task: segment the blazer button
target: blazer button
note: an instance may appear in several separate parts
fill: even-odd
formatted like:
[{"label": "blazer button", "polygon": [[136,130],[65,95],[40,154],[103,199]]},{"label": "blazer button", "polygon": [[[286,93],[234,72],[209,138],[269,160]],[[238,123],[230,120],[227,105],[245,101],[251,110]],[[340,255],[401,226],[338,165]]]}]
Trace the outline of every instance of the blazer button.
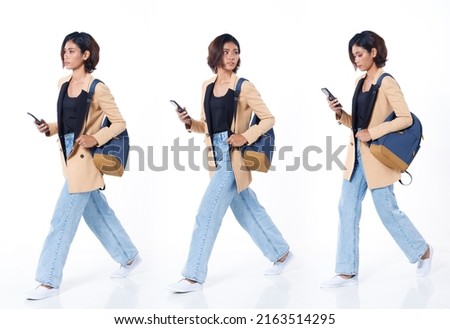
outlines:
[{"label": "blazer button", "polygon": [[210,134],[208,133],[206,133],[206,137],[210,137]]},{"label": "blazer button", "polygon": [[84,158],[84,154],[81,154],[80,157],[81,158],[83,159]]},{"label": "blazer button", "polygon": [[212,147],[209,146],[205,149],[209,152],[213,151],[212,150]]}]

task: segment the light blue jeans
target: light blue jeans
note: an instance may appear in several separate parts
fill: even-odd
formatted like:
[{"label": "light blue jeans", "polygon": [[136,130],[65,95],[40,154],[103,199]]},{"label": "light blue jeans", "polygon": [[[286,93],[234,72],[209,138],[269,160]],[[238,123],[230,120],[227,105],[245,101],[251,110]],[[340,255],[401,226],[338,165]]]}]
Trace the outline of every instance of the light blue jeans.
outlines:
[{"label": "light blue jeans", "polygon": [[[224,216],[229,206],[230,206],[239,224],[245,229],[262,252],[270,261],[275,262],[289,251],[289,246],[263,207],[259,203],[255,194],[249,187],[238,194],[235,179],[231,164],[229,146],[227,142],[228,132],[213,134],[212,140],[214,148],[216,164],[216,170],[204,194],[197,214],[188,257],[182,273],[183,277],[202,283],[206,280],[210,255]],[[240,243],[235,241],[230,238],[233,243]]]},{"label": "light blue jeans", "polygon": [[[359,264],[359,226],[361,215],[362,202],[368,188],[359,150],[359,140],[357,143],[357,158],[352,176],[349,182],[344,179],[342,187],[342,191],[339,206],[339,213],[340,217],[338,239],[338,245],[335,270],[337,274],[355,275],[358,274]],[[398,207],[395,195],[393,191],[393,184],[385,187],[371,190],[372,198],[378,214],[384,225],[411,263],[416,263],[426,251],[428,246],[423,238],[406,215]]]},{"label": "light blue jeans", "polygon": [[[36,274],[36,281],[55,288],[59,288],[62,280],[63,270],[68,254],[70,246],[73,240],[81,218],[83,216],[88,226],[100,241],[114,260],[122,265],[129,263],[136,257],[138,252],[113,211],[109,206],[105,197],[100,190],[95,190],[90,192],[78,193],[68,193],[67,181],[63,187],[56,205],[51,223],[50,231],[45,241],[40,257]],[[70,154],[73,144],[73,134],[68,134],[65,139],[67,154]]]}]

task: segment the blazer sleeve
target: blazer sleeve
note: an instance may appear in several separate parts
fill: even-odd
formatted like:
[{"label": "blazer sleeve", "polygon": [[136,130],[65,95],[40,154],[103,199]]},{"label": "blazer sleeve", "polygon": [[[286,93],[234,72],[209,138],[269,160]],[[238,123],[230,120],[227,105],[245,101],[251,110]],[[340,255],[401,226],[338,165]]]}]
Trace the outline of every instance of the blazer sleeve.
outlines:
[{"label": "blazer sleeve", "polygon": [[58,133],[58,124],[55,122],[50,122],[52,123],[47,123],[49,127],[49,130],[44,134],[49,137],[54,135]]},{"label": "blazer sleeve", "polygon": [[352,116],[343,110],[342,109],[342,113],[340,119],[338,121],[339,123],[344,125],[350,128],[352,128]]},{"label": "blazer sleeve", "polygon": [[378,97],[383,96],[385,97],[386,106],[391,107],[397,118],[389,122],[383,122],[373,127],[369,128],[369,132],[373,140],[376,139],[386,134],[404,129],[408,127],[412,124],[412,118],[402,92],[396,80],[391,77],[385,77],[382,82],[380,88]]},{"label": "blazer sleeve", "polygon": [[259,137],[265,133],[274,126],[275,122],[275,118],[270,111],[262,99],[260,94],[256,88],[253,83],[247,80],[242,85],[242,89],[240,97],[243,97],[245,101],[247,106],[258,116],[260,120],[259,124],[251,126],[244,132],[242,134],[250,144],[254,143]]},{"label": "blazer sleeve", "polygon": [[202,85],[201,106],[202,109],[200,115],[200,120],[196,120],[191,118],[191,125],[190,127],[186,126],[186,129],[190,132],[203,133],[207,133],[207,128],[206,117],[204,108],[204,104],[206,89],[209,84],[214,80],[213,79],[211,79],[204,81]]},{"label": "blazer sleeve", "polygon": [[99,145],[100,146],[106,143],[111,139],[118,135],[126,129],[126,123],[121,114],[115,102],[114,98],[109,89],[104,83],[100,83],[96,85],[91,107],[91,109],[93,105],[97,110],[101,110],[108,118],[111,123],[110,127],[105,127],[101,129],[93,135],[96,139]]},{"label": "blazer sleeve", "polygon": [[191,132],[201,133],[205,133],[206,131],[206,122],[204,121],[205,119],[200,120],[196,120],[191,118],[191,125],[187,130]]}]

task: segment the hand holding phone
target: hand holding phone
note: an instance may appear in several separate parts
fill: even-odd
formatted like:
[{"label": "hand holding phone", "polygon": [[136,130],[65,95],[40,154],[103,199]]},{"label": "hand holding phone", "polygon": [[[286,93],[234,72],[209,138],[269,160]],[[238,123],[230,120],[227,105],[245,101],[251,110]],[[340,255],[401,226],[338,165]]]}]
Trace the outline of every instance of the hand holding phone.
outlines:
[{"label": "hand holding phone", "polygon": [[181,113],[185,111],[185,109],[180,106],[175,100],[171,100],[169,101],[173,104],[171,105],[174,105],[178,112]]},{"label": "hand holding phone", "polygon": [[[336,99],[336,97],[326,88],[321,88],[321,91],[328,97],[329,101],[332,101]],[[339,103],[337,103],[336,106],[341,107],[343,106]]]},{"label": "hand holding phone", "polygon": [[43,119],[39,120],[37,117],[32,114],[28,112],[26,113],[31,116],[33,118],[36,125],[39,131],[42,133],[48,134],[49,132],[49,127],[47,123]]},{"label": "hand holding phone", "polygon": [[[171,104],[175,106],[176,110],[180,113],[186,112],[186,110],[182,107],[174,100],[170,100]],[[185,117],[180,117],[180,119],[190,119],[190,116],[188,115]]]},{"label": "hand holding phone", "polygon": [[35,124],[39,125],[42,124],[42,121],[37,118],[37,117],[32,114],[28,112],[26,113],[29,115],[34,119],[35,123]]}]

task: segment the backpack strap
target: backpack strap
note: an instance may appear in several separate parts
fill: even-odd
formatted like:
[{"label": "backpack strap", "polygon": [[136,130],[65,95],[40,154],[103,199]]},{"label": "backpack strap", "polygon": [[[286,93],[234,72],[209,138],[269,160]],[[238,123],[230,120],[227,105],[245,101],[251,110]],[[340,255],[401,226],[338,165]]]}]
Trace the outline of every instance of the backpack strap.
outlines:
[{"label": "backpack strap", "polygon": [[385,72],[381,74],[378,79],[376,83],[377,88],[380,88],[381,84],[382,81],[384,77],[388,76],[394,79],[392,75],[386,72]]},{"label": "backpack strap", "polygon": [[234,92],[234,109],[233,122],[236,128],[236,121],[237,113],[238,101],[241,90],[242,83],[245,81],[249,81],[247,79],[243,78],[239,78]]},{"label": "backpack strap", "polygon": [[91,84],[88,92],[86,106],[86,115],[85,119],[87,123],[90,107],[95,89],[97,83],[103,83],[102,81],[98,79],[94,79]]},{"label": "backpack strap", "polygon": [[238,99],[239,94],[240,94],[242,84],[245,80],[246,81],[248,80],[244,78],[239,78],[237,84],[236,83],[235,96],[235,101],[239,100]]},{"label": "backpack strap", "polygon": [[94,79],[91,84],[89,90],[87,98],[88,111],[89,110],[90,104],[92,100],[92,99],[97,83],[103,83],[102,81],[98,79]]}]

